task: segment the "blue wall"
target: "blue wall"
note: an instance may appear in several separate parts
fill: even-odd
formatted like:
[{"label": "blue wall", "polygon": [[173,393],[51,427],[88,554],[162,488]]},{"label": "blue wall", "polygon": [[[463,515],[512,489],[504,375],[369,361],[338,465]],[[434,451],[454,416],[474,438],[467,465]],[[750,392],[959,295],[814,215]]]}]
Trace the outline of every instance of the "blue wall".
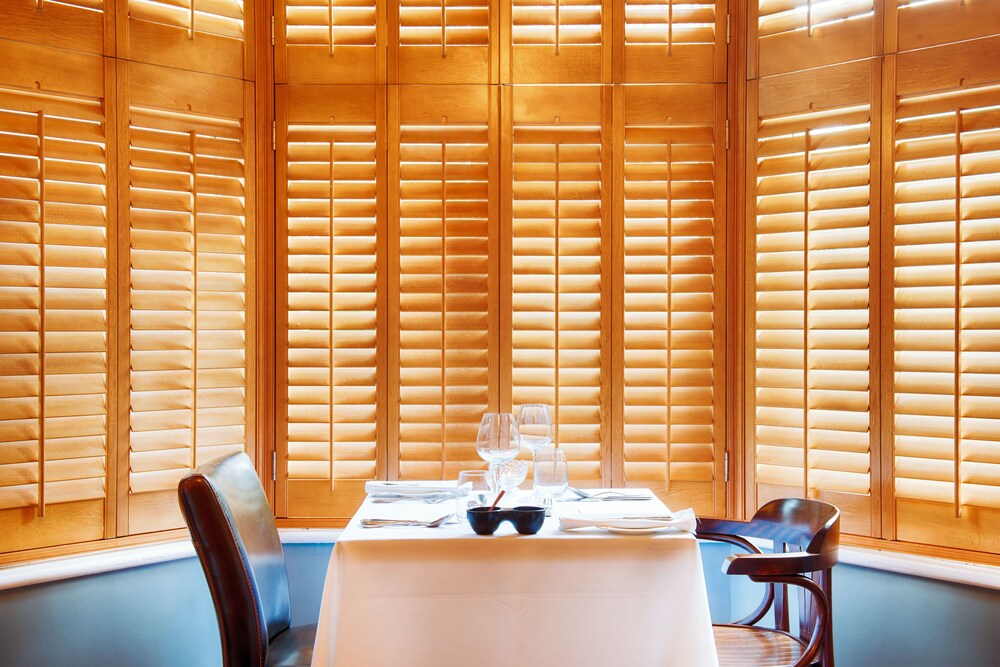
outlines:
[{"label": "blue wall", "polygon": [[[207,587],[197,561],[192,558],[99,575],[0,592],[0,666],[23,667],[60,665],[129,667],[217,666],[220,662],[217,626]],[[881,572],[842,564],[835,571],[835,630],[838,667],[952,667],[996,664],[1000,649],[1000,592]],[[293,624],[308,624],[316,620],[331,545],[292,545],[285,546],[291,588]],[[718,570],[729,549],[719,545],[704,545],[703,554],[714,621],[723,621],[741,616],[756,605],[757,586],[724,576]]]}]

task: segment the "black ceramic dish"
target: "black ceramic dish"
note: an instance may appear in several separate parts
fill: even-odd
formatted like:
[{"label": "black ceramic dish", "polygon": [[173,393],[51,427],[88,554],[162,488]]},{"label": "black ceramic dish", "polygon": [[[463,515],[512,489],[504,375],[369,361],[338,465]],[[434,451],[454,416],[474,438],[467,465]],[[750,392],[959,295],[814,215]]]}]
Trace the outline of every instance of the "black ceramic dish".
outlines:
[{"label": "black ceramic dish", "polygon": [[541,528],[545,519],[545,511],[544,507],[528,506],[520,506],[509,509],[497,509],[490,511],[489,507],[477,507],[467,510],[468,521],[476,534],[483,535],[492,535],[504,521],[510,521],[518,533],[527,535],[536,534]]}]

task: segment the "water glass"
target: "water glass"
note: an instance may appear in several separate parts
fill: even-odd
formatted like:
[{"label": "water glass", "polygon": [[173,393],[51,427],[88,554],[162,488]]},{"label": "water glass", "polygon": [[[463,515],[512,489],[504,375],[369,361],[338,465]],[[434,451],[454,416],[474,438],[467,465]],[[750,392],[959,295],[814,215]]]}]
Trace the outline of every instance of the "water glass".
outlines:
[{"label": "water glass", "polygon": [[542,496],[547,512],[550,512],[554,499],[563,495],[568,487],[568,466],[565,454],[562,450],[550,447],[538,451],[535,457],[534,482],[534,489],[536,494]]},{"label": "water glass", "polygon": [[492,501],[489,476],[486,470],[468,470],[459,472],[455,497],[456,509],[456,516],[461,523],[468,524],[466,512],[471,507],[489,506]]}]

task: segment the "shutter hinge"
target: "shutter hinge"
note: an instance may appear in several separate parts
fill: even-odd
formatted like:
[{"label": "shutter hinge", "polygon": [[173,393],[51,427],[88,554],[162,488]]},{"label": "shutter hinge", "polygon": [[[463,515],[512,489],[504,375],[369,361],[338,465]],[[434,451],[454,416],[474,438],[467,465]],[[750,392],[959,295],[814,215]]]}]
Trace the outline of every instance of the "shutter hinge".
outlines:
[{"label": "shutter hinge", "polygon": [[724,458],[724,481],[727,482],[729,481],[729,453],[725,451]]},{"label": "shutter hinge", "polygon": [[272,481],[276,481],[277,477],[277,455],[276,450],[272,452]]},{"label": "shutter hinge", "polygon": [[[726,21],[726,45],[730,44],[731,36],[731,15],[727,14]],[[272,24],[272,35],[273,33],[273,23]],[[271,21],[273,22],[273,16]],[[273,38],[272,41],[273,44]]]},{"label": "shutter hinge", "polygon": [[[273,47],[275,44],[275,18],[272,14],[271,21],[271,43]],[[728,36],[727,38],[727,44],[728,42]]]},{"label": "shutter hinge", "polygon": [[[276,151],[276,121],[272,121],[272,151]],[[728,138],[727,140],[727,149],[728,147]]]},{"label": "shutter hinge", "polygon": [[729,119],[726,119],[725,124],[725,149],[729,151],[730,145],[730,124]]}]

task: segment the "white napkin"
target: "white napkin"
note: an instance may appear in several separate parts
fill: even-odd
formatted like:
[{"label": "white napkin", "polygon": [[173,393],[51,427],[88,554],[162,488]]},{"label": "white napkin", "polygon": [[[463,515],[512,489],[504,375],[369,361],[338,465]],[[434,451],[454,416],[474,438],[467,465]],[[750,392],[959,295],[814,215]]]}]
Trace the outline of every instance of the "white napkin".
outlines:
[{"label": "white napkin", "polygon": [[696,531],[697,524],[693,509],[685,509],[676,512],[648,510],[642,511],[624,511],[612,514],[604,513],[576,513],[570,512],[562,513],[559,518],[559,529],[565,531],[588,527],[639,528],[672,528],[692,533]]},{"label": "white napkin", "polygon": [[451,481],[414,483],[404,482],[368,481],[365,485],[366,494],[390,494],[398,496],[409,496],[418,497],[445,492],[454,493],[456,489],[456,481]]}]

